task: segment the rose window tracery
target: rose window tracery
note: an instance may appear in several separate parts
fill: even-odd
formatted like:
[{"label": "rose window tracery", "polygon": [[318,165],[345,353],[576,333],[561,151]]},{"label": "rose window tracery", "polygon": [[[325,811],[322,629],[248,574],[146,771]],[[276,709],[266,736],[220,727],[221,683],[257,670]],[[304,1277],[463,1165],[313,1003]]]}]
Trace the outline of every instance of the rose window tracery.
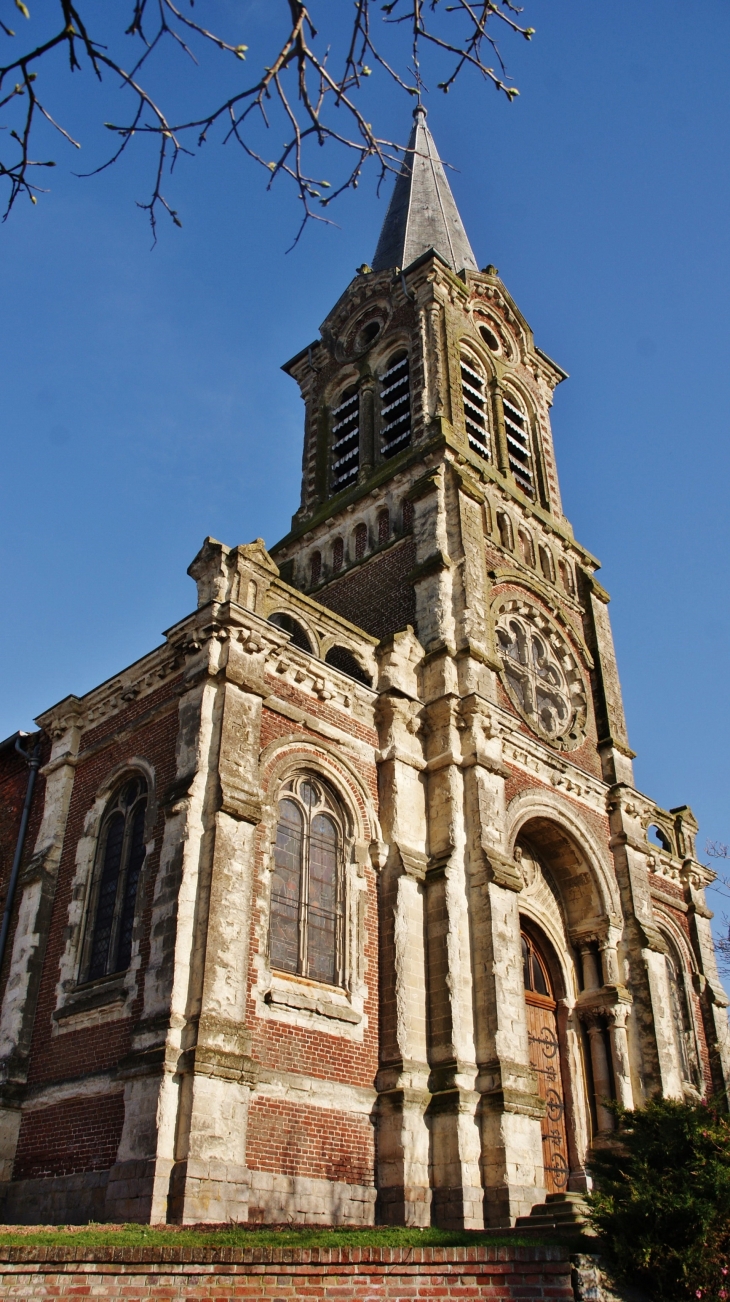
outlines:
[{"label": "rose window tracery", "polygon": [[533,731],[562,749],[573,749],[582,739],[585,720],[586,698],[583,682],[576,660],[565,639],[548,618],[535,607],[523,601],[509,600],[502,605],[497,613],[496,630],[497,647],[501,655],[505,686],[512,701]]}]

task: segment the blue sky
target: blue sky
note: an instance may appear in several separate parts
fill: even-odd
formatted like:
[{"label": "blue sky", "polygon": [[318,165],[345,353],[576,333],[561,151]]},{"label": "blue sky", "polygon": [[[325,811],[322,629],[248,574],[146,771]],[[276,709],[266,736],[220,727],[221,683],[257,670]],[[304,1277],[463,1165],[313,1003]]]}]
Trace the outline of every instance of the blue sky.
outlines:
[{"label": "blue sky", "polygon": [[[471,77],[447,97],[429,96],[429,121],[443,157],[453,165],[452,186],[480,265],[493,261],[535,331],[537,343],[571,373],[556,395],[553,418],[564,505],[579,540],[603,560],[600,578],[608,589],[638,786],[666,807],[689,802],[701,821],[701,838],[728,840],[728,474],[730,130],[730,10],[724,0],[609,5],[590,0],[527,0],[526,17],[538,32],[532,43],[505,41],[504,51],[522,95],[512,106]],[[46,149],[59,163],[37,208],[21,205],[0,230],[3,272],[0,557],[4,618],[0,736],[7,735],[68,693],[83,693],[148,650],[194,604],[194,585],[184,571],[207,533],[234,545],[261,535],[270,544],[285,532],[298,502],[302,413],[295,386],[279,365],[309,342],[360,262],[372,256],[385,208],[371,177],[333,213],[339,226],[311,228],[289,255],[297,208],[285,188],[265,194],[260,175],[241,153],[212,141],[197,159],[182,161],[171,191],[184,228],[162,227],[156,249],[134,199],[144,199],[150,159],[144,148],[96,180],[75,179],[76,153],[48,139]],[[84,134],[84,167],[101,160],[107,101],[85,73],[71,83],[59,63],[48,83],[64,123]],[[216,1],[216,14],[236,20],[252,61],[269,53],[280,5]],[[371,101],[385,132],[407,136],[411,106],[382,86],[372,86]],[[215,93],[216,66],[205,62],[199,74],[202,92]],[[342,11],[330,0],[320,9],[337,23]]]}]

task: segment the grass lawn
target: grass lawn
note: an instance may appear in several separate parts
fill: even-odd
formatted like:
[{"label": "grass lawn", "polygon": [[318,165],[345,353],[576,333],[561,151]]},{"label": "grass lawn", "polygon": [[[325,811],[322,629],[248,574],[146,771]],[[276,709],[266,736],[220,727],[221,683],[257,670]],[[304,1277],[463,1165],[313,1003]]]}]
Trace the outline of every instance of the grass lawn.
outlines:
[{"label": "grass lawn", "polygon": [[0,1226],[0,1246],[35,1246],[122,1247],[195,1246],[253,1248],[267,1247],[290,1248],[389,1247],[456,1247],[481,1245],[500,1246],[530,1246],[555,1240],[539,1239],[534,1236],[478,1231],[452,1231],[429,1228],[378,1227],[361,1229],[343,1228],[236,1227],[200,1228],[130,1224],[120,1225],[91,1224],[86,1226]]}]

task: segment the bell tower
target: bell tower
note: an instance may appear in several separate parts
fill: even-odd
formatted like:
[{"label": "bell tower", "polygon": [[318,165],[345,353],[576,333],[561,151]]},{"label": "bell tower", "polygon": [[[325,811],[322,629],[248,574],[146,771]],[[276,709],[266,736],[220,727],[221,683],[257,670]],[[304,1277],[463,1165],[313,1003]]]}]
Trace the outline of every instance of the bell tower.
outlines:
[{"label": "bell tower", "polygon": [[[636,790],[608,613],[608,596],[594,575],[600,564],[575,538],[561,505],[550,420],[553,392],[567,374],[541,350],[494,266],[478,267],[420,105],[371,266],[363,265],[321,327],[321,334],[283,368],[299,383],[306,407],[301,503],[288,534],[272,551],[283,580],[379,640],[375,716],[378,730],[380,1019],[377,1124],[379,1218],[396,1224],[509,1225],[547,1195],[569,1200],[586,1188],[590,1145],[605,1143],[613,1121],[604,1101],[614,1096],[630,1109],[658,1091],[678,1096],[692,1085],[680,1051],[685,1036],[712,1046],[705,1079],[730,1087],[730,1042],[704,907],[691,903],[710,878],[694,856],[695,823],[688,808],[664,811]],[[704,1004],[671,1023],[671,972],[694,962],[709,975]],[[652,822],[664,830],[661,856],[647,838]],[[683,921],[689,908],[704,919],[691,936]]]}]

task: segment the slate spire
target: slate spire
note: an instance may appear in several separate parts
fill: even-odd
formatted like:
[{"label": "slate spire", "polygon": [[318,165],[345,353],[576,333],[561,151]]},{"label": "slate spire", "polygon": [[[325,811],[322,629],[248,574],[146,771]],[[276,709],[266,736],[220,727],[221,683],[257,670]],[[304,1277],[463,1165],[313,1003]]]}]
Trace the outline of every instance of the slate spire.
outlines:
[{"label": "slate spire", "polygon": [[479,270],[452,194],[432,136],[426,124],[426,108],[419,103],[414,112],[414,125],[402,167],[396,181],[373,261],[373,271],[379,271],[394,267],[405,268],[431,248],[435,249],[456,273],[464,269]]}]

